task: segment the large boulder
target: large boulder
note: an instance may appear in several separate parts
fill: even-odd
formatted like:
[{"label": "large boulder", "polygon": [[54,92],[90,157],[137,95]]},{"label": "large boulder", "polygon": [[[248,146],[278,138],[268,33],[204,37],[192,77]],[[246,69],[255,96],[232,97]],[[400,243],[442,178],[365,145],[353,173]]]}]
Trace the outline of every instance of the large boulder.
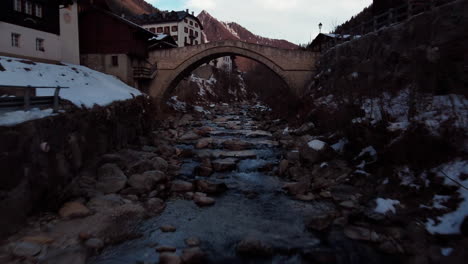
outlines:
[{"label": "large boulder", "polygon": [[220,194],[224,192],[228,189],[227,185],[224,183],[213,183],[208,181],[202,180],[198,180],[194,182],[196,183],[195,184],[197,191],[209,194]]},{"label": "large boulder", "polygon": [[199,149],[210,148],[213,143],[213,139],[211,138],[203,138],[198,140],[195,146],[195,148]]},{"label": "large boulder", "polygon": [[105,195],[97,196],[91,199],[90,200],[87,204],[88,207],[94,210],[99,211],[103,209],[108,209],[120,206],[126,203],[125,202],[120,196],[121,195],[113,194],[107,194],[109,195]]},{"label": "large boulder", "polygon": [[168,162],[164,159],[160,157],[156,157],[151,160],[151,161],[153,164],[153,168],[154,170],[158,170],[164,172],[166,172],[168,168]]},{"label": "large boulder", "polygon": [[142,174],[137,174],[133,175],[129,178],[128,183],[131,187],[148,191],[153,190],[157,183],[164,181],[168,178],[167,177],[163,172],[159,171],[148,171]]},{"label": "large boulder", "polygon": [[331,159],[335,154],[334,150],[326,143],[322,141],[316,139],[310,141],[306,144],[303,145],[300,149],[300,154],[301,158],[311,164],[313,164]]},{"label": "large boulder", "polygon": [[91,211],[85,206],[82,203],[78,202],[67,202],[69,203],[65,203],[59,211],[59,212],[60,217],[67,219],[84,217],[90,215]]},{"label": "large boulder", "polygon": [[229,150],[237,151],[246,150],[250,148],[252,148],[252,144],[249,142],[237,140],[228,140],[223,142],[223,147]]},{"label": "large boulder", "polygon": [[96,186],[98,190],[99,190],[105,194],[114,193],[119,191],[123,189],[127,182],[127,178],[120,168],[115,164],[108,163],[101,166],[98,170],[98,177]]},{"label": "large boulder", "polygon": [[194,190],[194,185],[191,183],[186,181],[178,180],[177,180],[172,182],[171,189],[174,192],[189,192]]},{"label": "large boulder", "polygon": [[237,167],[237,159],[233,158],[228,158],[224,159],[218,159],[213,161],[212,164],[214,170],[220,172],[224,171],[228,171],[235,170]]}]

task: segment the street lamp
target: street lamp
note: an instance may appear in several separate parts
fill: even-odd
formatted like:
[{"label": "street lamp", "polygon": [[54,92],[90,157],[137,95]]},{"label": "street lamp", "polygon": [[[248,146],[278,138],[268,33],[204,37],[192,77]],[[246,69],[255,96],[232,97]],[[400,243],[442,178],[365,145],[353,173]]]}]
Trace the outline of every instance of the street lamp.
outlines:
[{"label": "street lamp", "polygon": [[322,25],[323,27],[322,23],[319,23],[318,27],[319,25],[319,33],[321,33]]}]

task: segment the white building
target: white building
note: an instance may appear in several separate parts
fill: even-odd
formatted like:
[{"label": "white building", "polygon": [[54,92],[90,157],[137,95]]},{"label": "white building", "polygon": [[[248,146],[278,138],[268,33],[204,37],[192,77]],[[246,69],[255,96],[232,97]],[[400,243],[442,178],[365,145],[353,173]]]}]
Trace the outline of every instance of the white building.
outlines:
[{"label": "white building", "polygon": [[56,62],[61,61],[75,64],[79,64],[79,43],[78,20],[78,9],[76,0],[54,0],[50,1],[30,0],[2,0],[0,3],[0,55],[25,58],[35,60],[50,62]]},{"label": "white building", "polygon": [[170,11],[172,12],[165,11],[160,13],[150,14],[145,14],[131,18],[129,19],[154,33],[162,33],[170,35],[173,37],[179,47],[183,47],[188,46],[202,44],[202,34],[203,26],[193,12],[190,14],[188,9],[185,11]]}]

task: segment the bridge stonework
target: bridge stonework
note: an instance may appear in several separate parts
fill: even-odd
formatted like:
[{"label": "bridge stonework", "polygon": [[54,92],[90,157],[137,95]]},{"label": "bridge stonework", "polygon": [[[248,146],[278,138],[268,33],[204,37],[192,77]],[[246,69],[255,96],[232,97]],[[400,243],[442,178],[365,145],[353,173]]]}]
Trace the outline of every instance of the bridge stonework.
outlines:
[{"label": "bridge stonework", "polygon": [[311,80],[315,71],[315,65],[317,53],[301,50],[290,50],[282,49],[238,41],[228,41],[211,42],[199,45],[180,48],[153,51],[149,55],[149,59],[152,64],[156,63],[158,68],[156,76],[150,84],[149,93],[154,98],[161,99],[177,85],[179,81],[199,66],[216,58],[232,55],[246,57],[252,59],[265,65],[282,78],[295,95],[301,95],[302,91]]}]

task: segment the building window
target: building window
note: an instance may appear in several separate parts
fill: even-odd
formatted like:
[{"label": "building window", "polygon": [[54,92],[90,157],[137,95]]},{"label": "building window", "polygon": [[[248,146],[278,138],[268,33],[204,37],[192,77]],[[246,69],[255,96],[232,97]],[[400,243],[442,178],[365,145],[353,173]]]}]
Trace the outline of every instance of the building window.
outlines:
[{"label": "building window", "polygon": [[43,51],[41,52],[45,51],[44,44],[44,39],[36,38],[36,50],[39,51]]},{"label": "building window", "polygon": [[195,31],[195,37],[198,37],[199,34],[198,31]]},{"label": "building window", "polygon": [[163,28],[162,27],[158,27],[157,29],[157,33],[162,33],[163,32]]},{"label": "building window", "polygon": [[33,14],[33,5],[31,1],[26,1],[25,4],[25,13],[31,15]]},{"label": "building window", "polygon": [[172,26],[172,32],[177,32],[178,30],[178,26]]},{"label": "building window", "polygon": [[20,34],[14,33],[12,33],[11,36],[11,43],[12,47],[20,47]]},{"label": "building window", "polygon": [[193,36],[193,30],[191,28],[190,31],[189,35],[192,36]]},{"label": "building window", "polygon": [[178,40],[178,36],[176,35],[174,36],[172,36],[175,41],[177,42]]},{"label": "building window", "polygon": [[185,21],[183,22],[188,23],[188,20],[186,19],[183,20]]},{"label": "building window", "polygon": [[199,43],[196,39],[195,41],[195,45],[198,45]]},{"label": "building window", "polygon": [[184,32],[187,33],[188,33],[188,28],[186,27],[184,27]]},{"label": "building window", "polygon": [[193,26],[193,21],[190,21],[190,25]]},{"label": "building window", "polygon": [[184,43],[187,44],[188,42],[187,41],[187,37],[184,38]]},{"label": "building window", "polygon": [[164,33],[166,34],[170,33],[170,28],[171,27],[167,26],[165,27],[164,28]]},{"label": "building window", "polygon": [[195,27],[198,28],[199,27],[198,23],[195,23]]},{"label": "building window", "polygon": [[112,66],[118,66],[119,65],[118,60],[118,56],[112,56],[111,59]]},{"label": "building window", "polygon": [[35,4],[35,16],[41,18],[43,17],[43,8],[41,4]]},{"label": "building window", "polygon": [[157,32],[156,31],[156,28],[152,27],[148,29],[150,30],[149,31],[153,33]]},{"label": "building window", "polygon": [[22,11],[22,0],[14,0],[14,10],[20,12]]}]

